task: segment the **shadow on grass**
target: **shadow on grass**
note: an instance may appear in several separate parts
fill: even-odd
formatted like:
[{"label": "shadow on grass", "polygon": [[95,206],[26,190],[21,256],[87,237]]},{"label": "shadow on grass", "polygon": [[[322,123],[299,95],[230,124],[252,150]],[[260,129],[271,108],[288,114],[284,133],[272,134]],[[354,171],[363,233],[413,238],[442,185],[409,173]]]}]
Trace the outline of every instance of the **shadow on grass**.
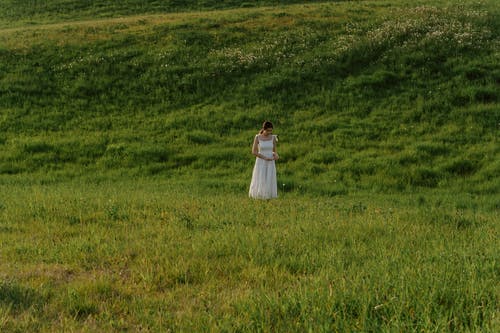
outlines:
[{"label": "shadow on grass", "polygon": [[46,300],[44,296],[38,293],[32,288],[26,287],[14,282],[8,282],[0,282],[0,306],[4,306],[11,307],[12,310],[17,311],[21,311],[34,307],[39,308]]}]

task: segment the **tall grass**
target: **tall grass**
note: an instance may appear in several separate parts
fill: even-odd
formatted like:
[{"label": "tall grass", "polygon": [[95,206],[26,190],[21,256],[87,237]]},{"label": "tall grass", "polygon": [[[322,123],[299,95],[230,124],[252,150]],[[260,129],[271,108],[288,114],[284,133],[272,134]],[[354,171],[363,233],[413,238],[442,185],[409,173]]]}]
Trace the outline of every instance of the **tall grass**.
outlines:
[{"label": "tall grass", "polygon": [[[231,2],[110,2],[0,1],[0,51],[0,331],[405,331],[494,332],[499,330],[498,222],[500,181],[498,89],[499,7],[495,1],[474,2],[386,1],[328,2],[262,7]],[[250,153],[252,137],[265,119],[273,120],[279,139],[278,183],[280,199],[264,202],[249,200],[246,195],[254,159]],[[214,7],[233,9],[208,11]]]},{"label": "tall grass", "polygon": [[498,192],[497,144],[499,119],[498,106],[498,7],[493,2],[467,3],[457,7],[428,2],[418,5],[372,2],[357,2],[348,4],[330,3],[183,14],[101,21],[91,21],[0,31],[0,53],[4,75],[0,78],[1,146],[0,173],[7,174],[67,175],[117,172],[139,175],[188,175],[201,169],[216,176],[223,174],[229,179],[245,178],[251,165],[249,149],[253,135],[264,119],[273,120],[281,137],[283,181],[312,190],[322,182],[322,193],[335,193],[337,185],[323,179],[336,179],[343,187],[384,191],[402,191],[420,187],[446,188],[465,183],[476,192]]},{"label": "tall grass", "polygon": [[3,186],[10,194],[1,196],[1,269],[0,302],[2,330],[49,331],[57,330],[152,331],[180,330],[265,331],[371,331],[375,330],[434,331],[494,331],[498,326],[498,204],[492,197],[423,193],[418,195],[380,196],[358,195],[333,198],[300,196],[286,193],[279,200],[268,202],[249,201],[245,195],[176,185],[163,181],[138,180],[97,184],[70,183],[48,186]]}]

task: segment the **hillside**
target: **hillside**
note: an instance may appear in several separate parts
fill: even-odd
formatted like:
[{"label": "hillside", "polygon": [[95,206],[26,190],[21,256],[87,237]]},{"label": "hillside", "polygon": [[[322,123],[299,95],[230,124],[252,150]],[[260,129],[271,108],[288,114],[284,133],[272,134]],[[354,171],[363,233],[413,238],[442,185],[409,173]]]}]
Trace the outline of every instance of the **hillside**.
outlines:
[{"label": "hillside", "polygon": [[[477,193],[498,193],[500,186],[499,130],[500,118],[499,5],[495,2],[390,1],[329,2],[220,10],[210,10],[216,2],[204,1],[206,11],[163,12],[195,8],[188,1],[176,8],[173,1],[152,1],[143,9],[142,1],[94,2],[92,6],[74,7],[74,1],[36,3],[36,7],[3,1],[13,15],[2,14],[0,36],[0,172],[2,181],[25,178],[53,181],[75,178],[163,177],[202,182],[212,188],[223,180],[239,191],[246,187],[253,161],[249,151],[252,139],[263,120],[271,119],[280,138],[279,180],[285,190],[298,190],[331,195],[357,190],[402,191],[423,188],[459,189]],[[40,23],[27,23],[32,15],[38,15]],[[220,6],[235,7],[233,2],[219,2]],[[43,10],[29,11],[42,5]]]},{"label": "hillside", "polygon": [[[336,2],[248,1],[84,1],[68,0],[26,1],[0,0],[0,332],[500,332],[499,200],[500,180],[500,7],[497,1],[384,0]],[[254,135],[266,119],[273,121],[278,135],[278,199],[254,201],[247,196],[254,159],[250,152]]]},{"label": "hillside", "polygon": [[[146,0],[124,0],[120,1],[112,0],[83,1],[79,0],[50,0],[46,1],[28,0],[15,1],[11,0],[0,0],[0,27],[31,25],[52,22],[57,22],[80,19],[108,18],[144,14],[173,13],[191,11],[205,11],[217,9],[244,8],[279,5],[286,5],[304,2],[299,0],[265,0],[251,1],[229,0]],[[306,1],[312,3],[319,1]]]}]

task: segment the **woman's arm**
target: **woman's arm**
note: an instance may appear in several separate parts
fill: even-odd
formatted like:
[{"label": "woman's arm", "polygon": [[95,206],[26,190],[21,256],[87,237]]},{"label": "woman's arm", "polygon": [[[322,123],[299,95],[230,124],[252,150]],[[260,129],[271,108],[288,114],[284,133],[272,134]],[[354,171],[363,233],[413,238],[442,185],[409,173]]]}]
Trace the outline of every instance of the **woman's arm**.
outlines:
[{"label": "woman's arm", "polygon": [[255,136],[252,149],[252,154],[258,157],[258,138],[259,137]]},{"label": "woman's arm", "polygon": [[273,154],[274,160],[278,160],[279,158],[279,156],[276,149],[277,141],[277,140],[276,136],[273,135]]}]

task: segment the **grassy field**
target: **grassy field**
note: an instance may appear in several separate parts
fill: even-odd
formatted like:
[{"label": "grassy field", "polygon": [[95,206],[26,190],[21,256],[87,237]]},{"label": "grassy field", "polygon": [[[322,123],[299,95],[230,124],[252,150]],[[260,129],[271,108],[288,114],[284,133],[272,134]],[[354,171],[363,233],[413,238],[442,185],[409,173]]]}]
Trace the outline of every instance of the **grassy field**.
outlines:
[{"label": "grassy field", "polygon": [[[495,332],[500,330],[499,201],[500,183],[500,7],[496,1],[383,0],[343,2],[266,1],[243,3],[236,1],[0,1],[0,93],[0,332],[201,331],[278,332]],[[264,120],[272,120],[279,135],[278,200],[260,202],[246,198],[254,160],[250,153],[253,137]]]},{"label": "grassy field", "polygon": [[476,331],[493,332],[499,327],[498,298],[498,201],[480,196],[427,193],[416,195],[364,195],[329,198],[286,194],[277,200],[266,202],[251,201],[242,193],[200,193],[198,188],[182,187],[165,181],[137,180],[94,185],[86,183],[68,183],[49,186],[4,186],[9,195],[2,202],[1,249],[0,324],[3,331],[209,331],[405,331]]},{"label": "grassy field", "polygon": [[438,3],[434,6],[401,2],[363,1],[352,3],[327,3],[220,11],[128,17],[23,27],[0,30],[0,113],[0,175],[35,175],[39,179],[64,179],[88,175],[149,176],[225,179],[246,184],[251,162],[249,151],[253,136],[265,119],[272,120],[281,139],[281,176],[288,189],[302,188],[321,194],[344,193],[350,189],[400,192],[418,187],[464,189],[478,193],[498,193],[500,173],[498,135],[499,128],[498,7],[494,1],[453,6],[448,3]]}]

